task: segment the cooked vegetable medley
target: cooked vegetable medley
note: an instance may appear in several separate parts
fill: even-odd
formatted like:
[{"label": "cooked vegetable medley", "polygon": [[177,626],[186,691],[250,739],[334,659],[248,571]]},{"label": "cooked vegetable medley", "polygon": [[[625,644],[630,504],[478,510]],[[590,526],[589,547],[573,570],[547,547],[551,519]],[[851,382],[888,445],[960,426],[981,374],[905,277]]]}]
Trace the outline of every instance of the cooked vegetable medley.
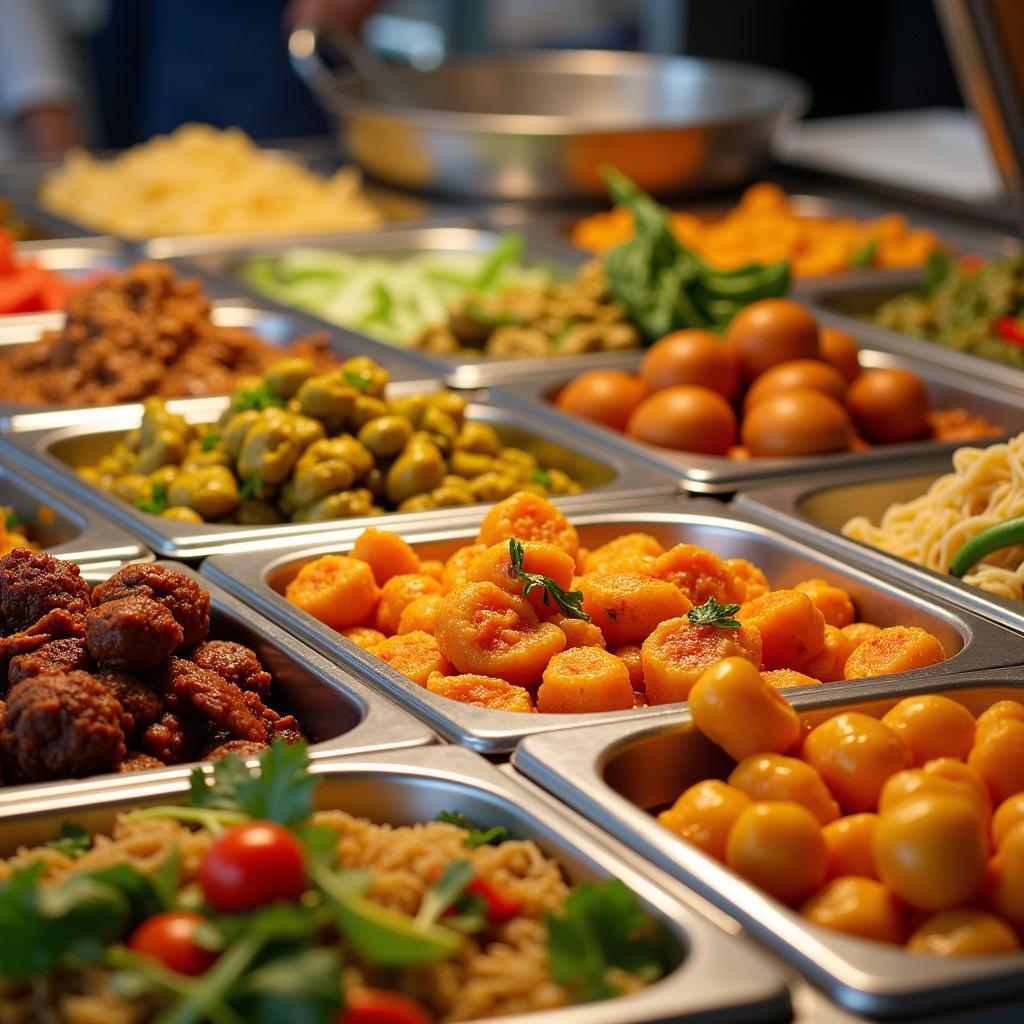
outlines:
[{"label": "cooked vegetable medley", "polygon": [[940,662],[946,657],[939,641],[921,627],[896,625],[883,628],[860,620],[851,596],[823,579],[803,580],[790,589],[772,590],[763,572],[745,559],[724,559],[698,546],[682,543],[666,550],[653,535],[628,533],[591,550],[582,549],[576,529],[556,507],[537,495],[520,492],[498,503],[485,515],[475,542],[456,549],[445,562],[424,560],[399,536],[374,529],[364,531],[346,555],[325,555],[303,565],[285,589],[286,598],[432,693],[473,705],[516,712],[595,712],[685,701],[703,670],[733,655],[766,670],[768,681],[780,688],[906,672]]},{"label": "cooked vegetable medley", "polygon": [[159,398],[146,399],[142,424],[95,465],[78,468],[80,475],[148,513],[186,522],[238,523],[244,525],[321,521],[381,513],[386,510],[421,511],[498,499],[524,487],[538,493],[566,494],[580,491],[580,486],[558,468],[541,466],[531,452],[503,445],[498,432],[487,424],[465,419],[466,398],[446,390],[387,399],[388,372],[366,357],[356,357],[327,373],[317,373],[310,359],[294,358],[273,363],[264,376],[243,382],[217,425],[197,426],[169,410]]},{"label": "cooked vegetable medley", "polygon": [[954,957],[1019,951],[1024,918],[1024,705],[1012,699],[991,703],[976,717],[962,702],[940,694],[922,694],[901,700],[879,717],[855,710],[804,720],[748,661],[730,657],[704,672],[690,691],[689,706],[695,727],[737,763],[725,780],[707,777],[691,786],[658,819],[661,824],[820,926],[865,939],[906,946],[912,952]]},{"label": "cooked vegetable medley", "polygon": [[313,810],[318,778],[307,774],[305,748],[279,743],[261,757],[258,775],[232,755],[217,763],[212,776],[195,771],[186,804],[151,807],[117,816],[110,836],[94,836],[70,822],[51,841],[0,863],[0,916],[6,927],[0,954],[0,1017],[6,1020],[104,1021],[119,1024],[301,1020],[307,1024],[419,1024],[476,1019],[610,998],[653,983],[681,959],[672,939],[619,880],[569,886],[556,864],[531,841],[512,838],[500,824],[483,832],[458,811],[424,824],[391,826],[353,817],[340,809]]}]

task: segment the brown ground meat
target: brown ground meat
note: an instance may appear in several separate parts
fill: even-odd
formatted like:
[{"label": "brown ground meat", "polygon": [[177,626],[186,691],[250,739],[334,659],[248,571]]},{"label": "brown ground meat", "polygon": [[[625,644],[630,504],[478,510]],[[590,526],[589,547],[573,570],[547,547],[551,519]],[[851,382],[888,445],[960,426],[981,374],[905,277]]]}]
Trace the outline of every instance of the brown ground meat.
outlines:
[{"label": "brown ground meat", "polygon": [[13,686],[25,679],[35,676],[54,673],[63,673],[89,669],[87,642],[82,638],[76,637],[49,641],[33,652],[19,655],[12,658],[9,665],[7,674],[9,686]]},{"label": "brown ground meat", "polygon": [[227,682],[215,673],[195,667],[193,671],[179,675],[174,682],[174,693],[181,699],[187,701],[193,710],[229,732],[232,737],[254,741],[265,741],[268,734],[268,726],[249,710],[243,698],[243,692],[235,685]]},{"label": "brown ground meat", "polygon": [[263,742],[235,739],[207,749],[201,755],[201,759],[205,761],[215,761],[231,754],[244,758],[257,756],[269,748],[268,744]]},{"label": "brown ground meat", "polygon": [[130,596],[141,596],[149,598],[165,606],[182,629],[183,640],[180,646],[186,648],[194,647],[204,642],[209,631],[209,595],[195,582],[183,574],[155,564],[134,563],[123,568],[93,590],[93,605],[99,606],[106,602]]},{"label": "brown ground meat", "polygon": [[120,704],[101,683],[88,673],[78,672],[43,675],[25,680],[12,688],[8,698],[2,740],[5,774],[25,782],[79,777],[115,769],[126,753],[122,723],[123,711]]},{"label": "brown ground meat", "polygon": [[92,609],[87,616],[86,635],[90,656],[104,668],[129,672],[146,672],[153,669],[182,643],[183,631],[171,613],[164,605],[141,595],[107,601]]},{"label": "brown ground meat", "polygon": [[89,608],[89,591],[87,583],[81,578],[79,567],[73,563],[59,560],[40,552],[33,553],[23,548],[17,548],[0,559],[0,632],[6,635],[27,629],[53,609],[62,609],[72,614],[85,614]]},{"label": "brown ground meat", "polygon": [[201,736],[199,728],[191,721],[170,711],[164,711],[157,720],[142,732],[139,745],[144,753],[148,754],[166,764],[175,764],[195,759],[200,746]]},{"label": "brown ground meat", "polygon": [[127,739],[131,741],[139,736],[160,717],[163,707],[160,698],[150,687],[134,676],[126,673],[106,671],[97,673],[97,678],[121,704],[124,712],[124,729]]},{"label": "brown ground meat", "polygon": [[178,279],[170,265],[156,262],[141,262],[93,287],[74,293],[68,300],[64,326],[59,330],[44,332],[37,343],[18,346],[0,358],[0,398],[30,404],[71,404],[91,406],[135,401],[148,396],[175,397],[229,393],[237,377],[261,374],[269,364],[285,355],[312,353],[320,367],[332,364],[326,334],[316,334],[282,349],[245,330],[213,324],[210,304],[197,279]]},{"label": "brown ground meat", "polygon": [[151,755],[131,750],[120,764],[116,770],[120,773],[127,773],[137,771],[160,768],[165,767],[164,763]]},{"label": "brown ground meat", "polygon": [[250,649],[240,644],[230,641],[212,640],[202,644],[189,654],[189,659],[201,668],[215,672],[227,681],[246,691],[254,691],[262,697],[268,696],[272,680],[271,676],[262,667],[255,653]]}]

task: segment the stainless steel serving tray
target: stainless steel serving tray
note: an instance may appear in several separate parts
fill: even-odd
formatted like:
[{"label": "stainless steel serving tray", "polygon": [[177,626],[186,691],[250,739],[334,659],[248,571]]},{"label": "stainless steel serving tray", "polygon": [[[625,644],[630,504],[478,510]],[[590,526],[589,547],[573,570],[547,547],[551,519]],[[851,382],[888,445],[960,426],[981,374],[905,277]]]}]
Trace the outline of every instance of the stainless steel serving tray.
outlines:
[{"label": "stainless steel serving tray", "polygon": [[[366,686],[346,670],[325,659],[216,585],[183,565],[172,562],[158,563],[192,578],[210,593],[211,636],[216,639],[234,640],[254,650],[262,665],[273,677],[274,709],[295,715],[310,741],[310,758],[317,760],[348,754],[429,745],[437,740],[433,733],[414,718]],[[57,806],[82,793],[89,796],[80,804],[87,807],[101,793],[138,790],[157,780],[185,779],[198,762],[155,769],[95,776],[81,779],[0,787],[0,817],[5,807],[39,799],[50,800]],[[108,577],[112,573],[83,565],[83,576],[92,584]]]},{"label": "stainless steel serving tray", "polygon": [[[896,947],[853,938],[814,925],[658,824],[652,813],[670,804],[688,787],[703,778],[725,778],[734,763],[695,729],[686,709],[656,722],[607,725],[527,738],[513,757],[515,767],[740,922],[752,935],[765,942],[839,1002],[858,1013],[888,1017],[921,1017],[932,1012],[1014,998],[1003,1020],[1018,1020],[1024,1011],[1024,954],[946,959],[909,953]],[[1000,698],[1024,698],[1024,682],[1018,669],[934,677],[928,674],[846,683],[840,688],[817,687],[792,692],[791,701],[805,719],[815,723],[851,707],[877,717],[908,695],[942,691],[977,712]]]},{"label": "stainless steel serving tray", "polygon": [[[678,499],[637,503],[611,511],[595,498],[589,509],[569,514],[584,547],[592,548],[625,532],[647,531],[667,546],[682,542],[698,544],[724,557],[744,557],[760,566],[776,588],[814,577],[834,581],[850,593],[861,615],[880,625],[919,625],[936,635],[949,656],[945,662],[926,671],[929,676],[1024,662],[1024,641],[1011,632],[920,593],[884,582],[756,524],[712,501],[684,502]],[[598,723],[643,721],[673,713],[677,704],[590,714],[515,713],[472,707],[428,692],[283,598],[283,589],[305,563],[322,554],[349,551],[359,531],[355,530],[292,549],[217,556],[204,562],[202,572],[330,658],[355,670],[454,742],[491,754],[508,752],[525,736]],[[399,531],[425,558],[444,558],[464,544],[475,540],[480,520],[479,513],[461,519],[433,514]]]},{"label": "stainless steel serving tray", "polygon": [[[966,443],[926,441],[880,445],[864,451],[835,452],[818,456],[738,459],[674,451],[638,441],[603,426],[573,417],[577,430],[610,446],[614,445],[675,473],[689,493],[726,494],[767,480],[828,472],[839,468],[878,467],[887,463],[950,454]],[[1024,430],[1024,407],[1019,396],[1010,390],[909,357],[865,347],[860,350],[860,363],[865,369],[894,368],[910,370],[924,382],[934,409],[963,408],[976,415],[983,415],[1004,429],[1000,434],[981,443],[991,443]],[[562,416],[549,399],[576,375],[551,365],[518,383],[506,383],[503,390],[533,410],[540,404],[549,415]],[[637,370],[643,355],[635,352],[624,369]]]},{"label": "stainless steel serving tray", "polygon": [[921,271],[884,273],[872,272],[859,276],[846,275],[829,281],[825,284],[797,288],[795,297],[808,304],[821,324],[837,327],[855,334],[872,347],[940,366],[957,375],[974,377],[1020,391],[1024,389],[1024,369],[955,350],[947,346],[878,326],[863,318],[888,299],[905,292],[918,289],[921,279]]},{"label": "stainless steel serving tray", "polygon": [[[92,410],[72,410],[14,417],[11,432],[0,436],[0,450],[18,463],[36,471],[131,531],[161,556],[193,559],[228,549],[274,548],[289,538],[315,537],[367,521],[349,520],[250,527],[184,523],[149,515],[80,478],[73,467],[93,463],[142,420],[142,405],[135,404]],[[505,444],[521,447],[534,453],[545,466],[562,469],[606,499],[617,500],[676,491],[676,483],[669,473],[630,459],[627,453],[610,449],[582,434],[545,428],[545,422],[536,423],[497,392],[476,394],[467,409],[468,418],[493,425]],[[229,403],[228,397],[172,400],[167,405],[193,423],[214,422]],[[419,380],[390,385],[388,393],[394,396],[441,389],[437,380]],[[556,499],[565,508],[579,507],[586,494]],[[376,525],[409,518],[407,514],[372,518]]]},{"label": "stainless steel serving tray", "polygon": [[[501,238],[502,231],[482,227],[474,220],[463,216],[416,225],[390,227],[372,231],[283,237],[164,239],[149,243],[145,251],[158,256],[183,257],[207,273],[229,278],[245,291],[269,302],[266,296],[246,284],[241,277],[241,267],[250,260],[279,254],[296,247],[396,258],[425,253],[466,253],[491,251]],[[450,356],[407,349],[375,342],[386,350],[410,353],[430,364],[434,372],[455,387],[471,388],[526,376],[553,363],[573,374],[593,367],[625,365],[635,356],[635,352],[610,352],[542,359],[498,359],[468,354]],[[544,264],[572,274],[586,258],[564,238],[538,236],[525,230],[526,266]]]},{"label": "stainless steel serving tray", "polygon": [[[788,993],[781,977],[760,952],[714,927],[655,884],[661,876],[634,869],[629,852],[614,842],[594,842],[585,823],[567,809],[554,810],[544,796],[536,797],[532,788],[469,752],[447,746],[316,762],[311,770],[323,780],[313,796],[318,809],[341,809],[354,815],[398,826],[430,821],[443,811],[460,811],[482,826],[504,825],[515,838],[533,840],[547,856],[557,860],[568,880],[575,884],[618,877],[638,896],[647,912],[662,920],[684,947],[683,961],[665,979],[635,994],[606,1001],[500,1018],[508,1024],[525,1024],[536,1019],[558,1024],[657,1024],[687,1021],[735,1023],[790,1020]],[[0,855],[9,856],[20,846],[43,843],[57,834],[61,822],[70,820],[93,832],[110,829],[117,814],[135,808],[182,801],[188,789],[184,778],[162,778],[132,792],[96,789],[92,792],[46,793],[19,807],[0,807]]]},{"label": "stainless steel serving tray", "polygon": [[743,491],[734,498],[734,505],[765,525],[797,537],[802,537],[841,558],[941,597],[1024,634],[1024,603],[986,591],[841,534],[841,526],[852,517],[864,515],[877,522],[889,505],[921,497],[937,477],[953,470],[949,458],[935,458],[889,466],[816,476],[813,480],[781,482],[777,485]]},{"label": "stainless steel serving tray", "polygon": [[[208,293],[215,296],[212,318],[218,325],[249,330],[271,344],[284,347],[301,337],[324,332],[328,334],[331,348],[339,357],[368,356],[387,368],[395,381],[416,379],[430,373],[433,364],[414,353],[409,355],[361,336],[330,325],[301,313],[249,298],[231,299],[223,298],[226,291],[225,283],[210,277],[213,287],[204,287]],[[37,341],[44,331],[61,329],[65,315],[59,312],[0,317],[0,350]],[[17,417],[44,412],[49,407],[0,401],[0,429],[17,429]]]},{"label": "stainless steel serving tray", "polygon": [[68,495],[0,457],[0,506],[11,506],[22,523],[26,524],[30,539],[52,556],[91,566],[95,570],[112,572],[127,562],[152,559],[152,555],[124,530]]}]

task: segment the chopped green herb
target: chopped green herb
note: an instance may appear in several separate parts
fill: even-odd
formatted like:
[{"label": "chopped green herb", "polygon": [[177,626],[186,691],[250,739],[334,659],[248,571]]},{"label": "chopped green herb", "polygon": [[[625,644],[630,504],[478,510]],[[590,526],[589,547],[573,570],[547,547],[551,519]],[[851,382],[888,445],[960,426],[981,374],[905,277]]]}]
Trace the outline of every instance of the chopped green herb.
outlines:
[{"label": "chopped green herb", "polygon": [[4,525],[6,530],[10,531],[21,525],[21,520],[16,510],[10,509],[5,512],[4,521]]},{"label": "chopped green herb", "polygon": [[721,604],[711,595],[703,604],[690,609],[687,614],[687,619],[691,624],[699,626],[714,626],[725,629],[739,629],[742,624],[731,616],[741,609],[739,604]]},{"label": "chopped green herb", "polygon": [[160,481],[153,481],[150,499],[136,502],[136,506],[139,510],[150,514],[159,515],[167,509],[168,505],[166,484]]},{"label": "chopped green herb", "polygon": [[522,544],[517,538],[511,538],[508,545],[512,567],[517,576],[527,582],[523,592],[526,597],[537,587],[544,588],[543,603],[549,605],[552,598],[563,614],[570,618],[579,619],[590,622],[590,616],[582,610],[583,595],[582,591],[566,591],[557,582],[543,575],[523,571],[524,551]]},{"label": "chopped green herb", "polygon": [[80,825],[66,821],[61,823],[58,838],[48,841],[45,845],[49,848],[53,849],[72,859],[76,859],[91,849],[92,841],[90,834]]},{"label": "chopped green herb", "polygon": [[360,391],[365,391],[374,384],[371,376],[368,372],[364,371],[359,372],[350,370],[346,370],[344,373],[345,380],[350,386]]},{"label": "chopped green herb", "polygon": [[256,475],[245,480],[239,490],[239,501],[246,501],[255,499],[262,493],[263,487],[263,483],[261,478]]},{"label": "chopped green herb", "polygon": [[530,480],[546,488],[551,486],[551,482],[549,474],[544,470],[540,468],[536,468],[530,472]]},{"label": "chopped green herb", "polygon": [[482,830],[465,815],[461,812],[442,811],[435,820],[439,822],[451,824],[466,831],[468,835],[463,841],[463,846],[471,850],[483,845],[499,845],[511,838],[508,829],[504,826],[495,826],[486,830]]},{"label": "chopped green herb", "polygon": [[201,448],[203,452],[211,452],[221,443],[222,437],[220,433],[212,432],[203,436],[201,440]]},{"label": "chopped green herb", "polygon": [[275,393],[265,381],[261,381],[255,388],[239,391],[233,396],[230,408],[230,412],[240,412],[252,410],[261,411],[271,407],[284,407],[286,404],[285,400]]},{"label": "chopped green herb", "polygon": [[931,295],[947,278],[952,273],[954,265],[951,258],[943,249],[933,249],[927,256],[924,267],[921,287],[925,295]]},{"label": "chopped green herb", "polygon": [[416,924],[421,927],[437,922],[444,912],[455,905],[464,895],[466,887],[476,875],[469,860],[461,859],[453,861],[447,865],[438,881],[426,891],[415,919]]},{"label": "chopped green herb", "polygon": [[852,266],[860,268],[867,268],[873,263],[879,247],[880,239],[876,236],[871,236],[851,253],[850,260]]}]

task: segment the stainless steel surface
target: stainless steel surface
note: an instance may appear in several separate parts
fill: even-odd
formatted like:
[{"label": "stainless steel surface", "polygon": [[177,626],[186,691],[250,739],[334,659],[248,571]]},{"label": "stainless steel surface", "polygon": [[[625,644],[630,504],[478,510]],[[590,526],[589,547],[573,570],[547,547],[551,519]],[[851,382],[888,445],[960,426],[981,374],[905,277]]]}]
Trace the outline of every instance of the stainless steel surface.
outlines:
[{"label": "stainless steel surface", "polygon": [[812,480],[780,482],[775,486],[751,488],[735,496],[734,506],[773,529],[804,539],[840,558],[921,589],[1017,631],[1024,632],[1024,603],[979,589],[949,575],[938,572],[843,535],[839,530],[851,517],[864,515],[877,522],[891,504],[919,498],[937,477],[951,471],[951,461],[947,457],[841,473],[821,474]]},{"label": "stainless steel surface", "polygon": [[11,506],[27,528],[29,539],[53,556],[91,566],[94,571],[114,571],[126,562],[152,559],[152,555],[124,530],[86,507],[72,497],[0,457],[0,506]]},{"label": "stainless steel surface", "polygon": [[[879,445],[864,451],[834,452],[818,456],[738,459],[674,451],[638,441],[601,425],[571,417],[574,431],[620,449],[676,474],[690,493],[725,494],[769,480],[834,471],[841,468],[877,467],[890,463],[950,454],[966,443],[927,441]],[[933,409],[963,408],[975,415],[983,415],[1003,429],[1000,435],[982,441],[988,444],[1024,431],[1024,406],[1015,392],[981,380],[964,377],[944,368],[912,358],[875,349],[859,326],[852,331],[861,347],[860,361],[863,368],[898,368],[913,371],[925,384]],[[517,383],[504,382],[504,391],[538,416],[538,403],[548,415],[559,414],[550,398],[576,375],[552,364]],[[643,358],[635,353],[621,368],[635,370]]]},{"label": "stainless steel surface", "polygon": [[[277,307],[272,303],[247,298],[223,299],[226,283],[210,277],[211,286],[203,288],[214,300],[212,319],[219,325],[247,329],[273,345],[284,347],[300,338],[320,332],[328,333],[331,350],[340,357],[366,355],[387,368],[395,381],[414,380],[431,373],[435,364],[414,354],[407,355],[391,346],[384,346],[365,337],[327,324],[300,312]],[[28,344],[38,340],[43,331],[60,329],[66,320],[62,312],[0,316],[0,352],[9,347]],[[31,416],[47,409],[72,407],[50,407],[0,401],[0,429],[18,429],[17,420],[22,416]],[[90,410],[89,417],[97,414]]]},{"label": "stainless steel surface", "polygon": [[[469,752],[449,747],[356,756],[314,764],[311,771],[323,780],[313,796],[317,810],[340,809],[357,816],[397,826],[429,822],[442,812],[458,810],[483,826],[503,825],[517,838],[533,840],[546,855],[556,860],[571,884],[617,878],[636,893],[648,913],[663,921],[685,950],[682,962],[662,981],[626,997],[550,1010],[542,1014],[515,1014],[501,1019],[509,1024],[524,1024],[537,1018],[556,1024],[657,1024],[688,1021],[733,1024],[790,1020],[788,993],[779,973],[764,954],[720,931],[660,888],[662,874],[636,870],[622,846],[593,842],[582,819],[533,795],[533,789]],[[109,831],[117,814],[131,809],[182,801],[188,789],[185,779],[160,779],[134,791],[94,789],[47,793],[20,807],[0,807],[0,856],[11,856],[19,845],[40,844],[54,837],[63,821],[71,821],[92,832]]]},{"label": "stainless steel surface", "polygon": [[794,296],[809,305],[821,324],[840,328],[855,334],[866,344],[874,348],[940,366],[956,374],[980,379],[1018,391],[1024,390],[1024,370],[1003,363],[955,350],[947,346],[878,326],[866,320],[866,316],[883,302],[901,293],[917,289],[922,278],[919,271],[892,274],[866,273],[858,277],[846,275],[826,283],[798,287]]},{"label": "stainless steel surface", "polygon": [[[273,703],[277,711],[294,714],[310,742],[310,756],[314,761],[342,756],[433,744],[437,738],[429,729],[336,664],[325,659],[213,583],[187,567],[173,562],[156,563],[188,575],[210,593],[211,638],[236,641],[251,648],[273,678]],[[84,794],[83,806],[89,806],[97,795],[111,791],[134,791],[157,780],[185,779],[197,762],[157,769],[37,784],[0,786],[0,819],[8,805],[53,798],[60,803],[72,795]],[[93,584],[111,573],[84,566],[83,575]]]},{"label": "stainless steel surface", "polygon": [[[936,1011],[970,1007],[1012,997],[1012,1005],[1004,1005],[1005,1020],[1017,1020],[1024,1009],[1024,954],[945,959],[910,953],[890,945],[857,939],[810,924],[801,916],[658,824],[653,814],[701,778],[724,778],[735,763],[694,729],[688,710],[654,722],[622,723],[528,737],[512,757],[515,767],[735,919],[838,1001],[859,1014],[921,1018]],[[1024,686],[1018,669],[931,678],[926,672],[907,677],[845,683],[842,688],[817,687],[794,692],[790,699],[805,720],[815,724],[848,707],[877,716],[908,695],[941,691],[977,712],[1004,696],[1020,700]]]},{"label": "stainless steel surface", "polygon": [[[760,566],[775,587],[787,587],[807,578],[826,578],[849,592],[864,619],[882,625],[919,625],[938,637],[949,658],[926,672],[941,674],[1024,662],[1024,641],[1013,633],[936,600],[876,578],[757,525],[716,502],[661,499],[608,510],[596,497],[588,510],[569,514],[584,547],[593,548],[623,533],[640,531],[652,534],[666,546],[687,542],[705,547],[724,558],[743,557]],[[351,667],[451,740],[488,754],[511,751],[524,736],[605,722],[627,723],[655,719],[674,712],[672,705],[589,714],[515,713],[472,707],[428,692],[286,600],[282,592],[304,563],[322,554],[349,551],[359,530],[285,550],[215,556],[204,563],[202,572],[331,659]],[[481,516],[477,513],[461,520],[433,513],[432,519],[402,527],[399,532],[426,558],[445,558],[459,547],[475,540]]]},{"label": "stainless steel surface", "polygon": [[394,71],[388,78],[411,100],[390,103],[356,75],[334,77],[320,63],[315,34],[301,29],[289,40],[294,63],[334,119],[341,146],[372,176],[399,187],[468,196],[510,199],[554,199],[607,193],[598,169],[609,162],[631,176],[641,187],[660,193],[704,190],[732,185],[749,178],[766,157],[774,132],[800,115],[809,102],[805,87],[791,77],[765,68],[692,58],[598,51],[542,51],[462,56],[432,71]]},{"label": "stainless steel surface", "polygon": [[[306,523],[288,523],[256,527],[182,523],[148,514],[79,478],[74,467],[94,463],[142,420],[142,406],[137,404],[90,410],[75,410],[14,417],[11,431],[0,437],[0,452],[42,475],[132,532],[162,557],[195,559],[223,550],[272,550],[289,539],[316,538],[372,523],[379,526],[408,519],[409,514],[352,520]],[[583,436],[561,436],[544,422],[536,423],[498,393],[475,394],[466,411],[467,419],[490,424],[505,444],[520,447],[533,453],[545,467],[562,469],[604,500],[619,500],[676,491],[673,476],[653,466],[640,464],[621,451],[608,450],[600,443]],[[194,423],[214,422],[228,405],[228,397],[171,400],[167,407]],[[440,389],[437,380],[406,381],[389,387],[392,396]],[[588,500],[586,494],[556,499],[565,508],[579,507]]]}]

